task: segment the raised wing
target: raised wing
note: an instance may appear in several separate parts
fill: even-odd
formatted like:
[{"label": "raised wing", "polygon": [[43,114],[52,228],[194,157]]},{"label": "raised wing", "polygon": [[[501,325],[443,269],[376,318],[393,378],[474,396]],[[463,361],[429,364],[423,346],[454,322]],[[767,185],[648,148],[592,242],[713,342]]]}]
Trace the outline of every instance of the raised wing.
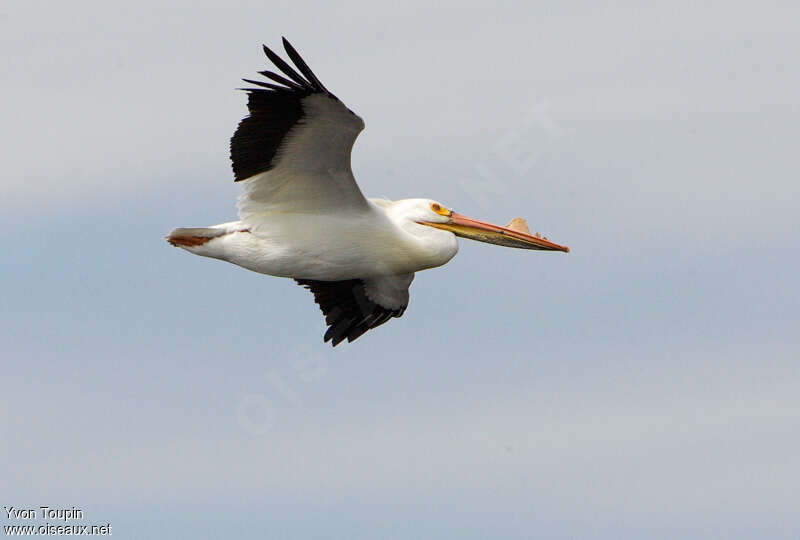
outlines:
[{"label": "raised wing", "polygon": [[320,281],[299,279],[294,280],[312,292],[325,317],[328,328],[324,336],[324,342],[331,341],[334,347],[346,338],[350,343],[366,332],[383,324],[392,318],[402,316],[408,305],[409,297],[408,289],[415,274],[396,275],[370,279],[358,279],[338,281]]},{"label": "raised wing", "polygon": [[321,213],[340,210],[344,208],[365,210],[368,206],[353,176],[350,163],[351,150],[355,140],[364,127],[363,120],[349,109],[322,84],[285,37],[282,44],[297,70],[264,45],[266,55],[284,75],[269,71],[259,72],[272,82],[265,82],[243,79],[259,88],[247,88],[249,115],[241,121],[231,140],[230,148],[235,181],[242,181],[245,189],[238,203],[240,217],[245,220],[273,211],[307,213]]}]

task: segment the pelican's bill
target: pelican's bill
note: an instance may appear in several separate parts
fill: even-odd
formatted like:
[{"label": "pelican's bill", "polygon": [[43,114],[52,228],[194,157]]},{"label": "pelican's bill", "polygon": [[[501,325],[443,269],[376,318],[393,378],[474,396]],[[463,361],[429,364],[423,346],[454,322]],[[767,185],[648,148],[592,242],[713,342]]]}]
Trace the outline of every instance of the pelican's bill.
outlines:
[{"label": "pelican's bill", "polygon": [[450,220],[444,223],[440,223],[424,221],[419,223],[452,232],[457,236],[492,244],[515,248],[537,250],[570,252],[569,248],[552,242],[545,238],[504,227],[476,220],[454,212],[450,216]]}]

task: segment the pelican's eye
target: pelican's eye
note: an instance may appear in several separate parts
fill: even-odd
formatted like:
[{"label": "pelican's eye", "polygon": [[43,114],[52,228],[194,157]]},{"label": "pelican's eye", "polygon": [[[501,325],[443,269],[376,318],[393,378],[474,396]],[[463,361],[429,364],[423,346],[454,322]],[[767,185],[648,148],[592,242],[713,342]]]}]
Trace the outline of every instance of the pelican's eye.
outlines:
[{"label": "pelican's eye", "polygon": [[432,203],[430,206],[431,210],[440,215],[447,216],[449,217],[452,213],[451,211],[441,206],[440,204],[436,203]]}]

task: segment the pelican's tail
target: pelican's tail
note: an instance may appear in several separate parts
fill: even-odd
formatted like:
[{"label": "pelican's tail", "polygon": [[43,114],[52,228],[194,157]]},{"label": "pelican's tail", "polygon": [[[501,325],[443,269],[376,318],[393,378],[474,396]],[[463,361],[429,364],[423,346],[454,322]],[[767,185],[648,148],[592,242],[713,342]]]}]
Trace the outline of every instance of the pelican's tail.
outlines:
[{"label": "pelican's tail", "polygon": [[178,247],[195,247],[200,246],[215,238],[228,234],[224,229],[212,228],[176,228],[171,231],[165,239],[172,245]]},{"label": "pelican's tail", "polygon": [[177,228],[172,230],[165,238],[167,242],[176,247],[190,248],[202,246],[215,238],[221,237],[233,232],[238,232],[243,230],[241,222],[231,222],[217,225],[211,227],[197,228]]}]

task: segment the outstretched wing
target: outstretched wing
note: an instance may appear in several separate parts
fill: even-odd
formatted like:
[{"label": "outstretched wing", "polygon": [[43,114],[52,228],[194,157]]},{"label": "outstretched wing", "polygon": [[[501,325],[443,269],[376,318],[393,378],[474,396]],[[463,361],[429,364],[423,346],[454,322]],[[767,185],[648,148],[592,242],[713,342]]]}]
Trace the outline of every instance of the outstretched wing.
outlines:
[{"label": "outstretched wing", "polygon": [[407,274],[368,279],[357,279],[338,281],[323,281],[296,279],[297,283],[307,288],[314,294],[315,300],[325,316],[326,323],[329,327],[324,336],[324,342],[331,341],[334,347],[346,338],[350,343],[366,332],[383,324],[393,317],[401,317],[408,305],[409,297],[409,288],[415,274]]},{"label": "outstretched wing", "polygon": [[241,121],[231,140],[230,148],[235,181],[242,181],[245,190],[239,201],[239,215],[244,220],[258,220],[259,215],[272,211],[307,213],[317,213],[345,208],[365,210],[368,206],[353,176],[350,163],[351,150],[357,136],[364,128],[363,120],[349,109],[322,84],[285,37],[282,44],[297,70],[264,45],[265,54],[284,75],[269,71],[259,72],[272,82],[265,82],[243,79],[259,88],[247,88],[249,115]]}]

